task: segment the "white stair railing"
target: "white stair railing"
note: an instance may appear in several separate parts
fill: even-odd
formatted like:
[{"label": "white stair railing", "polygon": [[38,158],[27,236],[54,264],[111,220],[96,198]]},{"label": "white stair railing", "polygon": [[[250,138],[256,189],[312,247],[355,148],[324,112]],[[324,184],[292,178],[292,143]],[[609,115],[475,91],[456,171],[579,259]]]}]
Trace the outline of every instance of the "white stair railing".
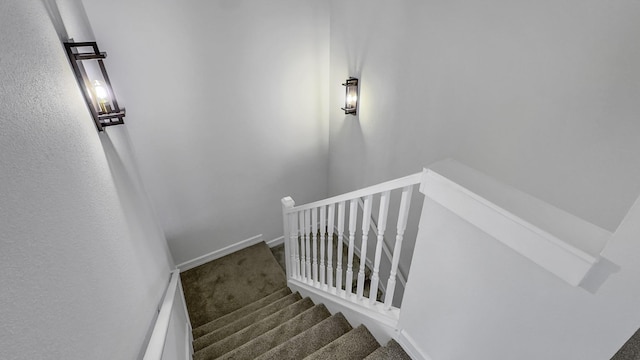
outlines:
[{"label": "white stair railing", "polygon": [[[382,241],[379,243],[382,245],[381,250],[390,263],[392,259],[391,250],[386,242]],[[406,277],[401,270],[399,266],[396,276],[403,289],[406,285]],[[379,234],[379,231],[374,218],[372,217],[370,221],[370,227],[374,234]],[[361,197],[358,201],[359,206],[362,211],[364,210],[364,203]],[[385,214],[385,222],[380,232],[383,236],[386,228],[386,212]],[[385,194],[381,194],[380,206],[382,206],[383,202],[382,197]],[[379,217],[382,218],[382,214],[379,214]],[[367,257],[368,264],[370,261]],[[371,267],[373,267],[373,263],[371,263]],[[388,205],[388,198],[387,200],[387,207]],[[384,291],[384,288],[381,289]]]},{"label": "white stair railing", "polygon": [[[288,256],[287,273],[290,281],[312,287],[317,290],[340,298],[367,308],[374,308],[379,312],[397,316],[397,311],[394,312],[393,301],[403,240],[410,208],[413,189],[422,180],[422,172],[305,205],[296,206],[292,198],[288,197],[282,199],[285,236],[285,251]],[[380,273],[385,232],[387,226],[392,194],[393,190],[400,190],[401,194],[395,236],[395,243],[392,255],[390,274],[388,279],[382,279]],[[369,241],[375,241],[375,252],[370,289],[368,296],[364,293],[365,283],[365,268]],[[378,206],[378,217],[375,238],[369,239],[369,230],[372,224],[371,216],[375,202]],[[386,280],[386,294],[383,302],[377,300],[377,288]],[[361,260],[358,268],[354,269],[354,253],[358,239]],[[343,264],[343,245],[348,236],[347,264]],[[362,219],[358,219],[358,202],[362,201]],[[356,292],[352,292],[354,280],[356,284]],[[334,245],[334,233],[338,241]],[[335,263],[333,253],[335,247],[336,252]],[[361,233],[357,234],[359,224]]]}]

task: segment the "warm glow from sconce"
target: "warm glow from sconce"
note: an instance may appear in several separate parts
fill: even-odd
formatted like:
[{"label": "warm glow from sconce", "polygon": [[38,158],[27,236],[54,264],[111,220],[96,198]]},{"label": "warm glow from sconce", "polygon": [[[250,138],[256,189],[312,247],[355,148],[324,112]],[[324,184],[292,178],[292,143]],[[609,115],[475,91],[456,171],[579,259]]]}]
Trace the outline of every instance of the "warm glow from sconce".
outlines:
[{"label": "warm glow from sconce", "polygon": [[[124,124],[125,109],[120,107],[112,89],[110,80],[105,67],[104,60],[107,54],[99,50],[96,42],[75,42],[71,40],[64,42],[65,49],[75,76],[94,122],[98,131],[103,131],[108,126]],[[92,75],[93,81],[88,75]]]},{"label": "warm glow from sconce", "polygon": [[107,91],[103,84],[99,80],[95,80],[93,84],[93,88],[99,108],[101,113],[106,113],[110,112],[110,105],[108,104],[109,96]]},{"label": "warm glow from sconce", "polygon": [[344,110],[346,114],[357,115],[358,93],[358,79],[350,77],[346,82],[341,85],[346,86],[345,95],[345,107],[341,109]]},{"label": "warm glow from sconce", "polygon": [[108,94],[106,90],[101,82],[97,80],[95,80],[93,84],[93,85],[97,99],[97,101],[101,103],[105,103],[108,99]]}]

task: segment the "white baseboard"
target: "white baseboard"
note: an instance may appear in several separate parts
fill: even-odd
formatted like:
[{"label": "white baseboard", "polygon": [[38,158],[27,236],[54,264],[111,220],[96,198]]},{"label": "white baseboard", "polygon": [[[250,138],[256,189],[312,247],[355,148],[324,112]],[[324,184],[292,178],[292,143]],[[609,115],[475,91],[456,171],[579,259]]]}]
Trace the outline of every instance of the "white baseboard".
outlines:
[{"label": "white baseboard", "polygon": [[191,269],[208,262],[222,257],[230,254],[237,251],[264,241],[262,236],[264,235],[260,234],[250,238],[240,241],[228,246],[223,248],[198,257],[187,261],[176,266],[182,272]]},{"label": "white baseboard", "polygon": [[284,243],[284,236],[281,236],[279,237],[265,242],[271,248],[280,245]]},{"label": "white baseboard", "polygon": [[185,325],[185,360],[188,360],[193,358],[192,337],[191,327],[189,322],[188,321]]},{"label": "white baseboard", "polygon": [[[398,327],[399,309],[394,307],[390,310],[382,310],[384,304],[378,303],[369,306],[368,299],[364,298],[354,303],[356,294],[344,295],[344,290],[337,290],[334,288],[322,290],[299,280],[290,278],[287,285],[294,291],[298,291],[303,297],[309,296],[315,302],[324,304],[331,312],[346,311],[346,310],[355,312],[374,321],[379,325],[383,325],[388,328],[395,331]],[[343,297],[347,295],[350,299]]]},{"label": "white baseboard", "polygon": [[432,360],[432,358],[422,351],[419,347],[415,341],[411,336],[407,334],[405,330],[401,330],[395,340],[400,344],[405,351],[412,359],[417,360]]}]

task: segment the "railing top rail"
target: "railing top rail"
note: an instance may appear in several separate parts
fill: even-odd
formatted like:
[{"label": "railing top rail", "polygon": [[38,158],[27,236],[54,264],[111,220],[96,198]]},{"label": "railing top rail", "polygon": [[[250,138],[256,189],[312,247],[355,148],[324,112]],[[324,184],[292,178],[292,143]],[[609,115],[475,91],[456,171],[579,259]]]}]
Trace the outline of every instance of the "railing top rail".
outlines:
[{"label": "railing top rail", "polygon": [[417,184],[421,182],[423,172],[419,172],[411,175],[374,185],[361,189],[326,199],[290,208],[285,210],[285,213],[291,213],[303,210],[312,209],[317,207],[329,205],[362,197],[365,196],[379,193]]}]

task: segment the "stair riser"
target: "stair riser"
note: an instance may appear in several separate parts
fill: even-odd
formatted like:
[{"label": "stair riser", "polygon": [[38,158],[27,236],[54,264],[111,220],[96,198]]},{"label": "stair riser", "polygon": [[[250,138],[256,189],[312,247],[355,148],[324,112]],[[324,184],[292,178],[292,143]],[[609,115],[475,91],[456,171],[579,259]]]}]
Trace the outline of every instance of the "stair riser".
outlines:
[{"label": "stair riser", "polygon": [[193,342],[195,352],[239,331],[293,304],[301,300],[301,295],[297,294],[291,294],[272,303],[246,316],[239,319],[234,322],[200,337]]}]

